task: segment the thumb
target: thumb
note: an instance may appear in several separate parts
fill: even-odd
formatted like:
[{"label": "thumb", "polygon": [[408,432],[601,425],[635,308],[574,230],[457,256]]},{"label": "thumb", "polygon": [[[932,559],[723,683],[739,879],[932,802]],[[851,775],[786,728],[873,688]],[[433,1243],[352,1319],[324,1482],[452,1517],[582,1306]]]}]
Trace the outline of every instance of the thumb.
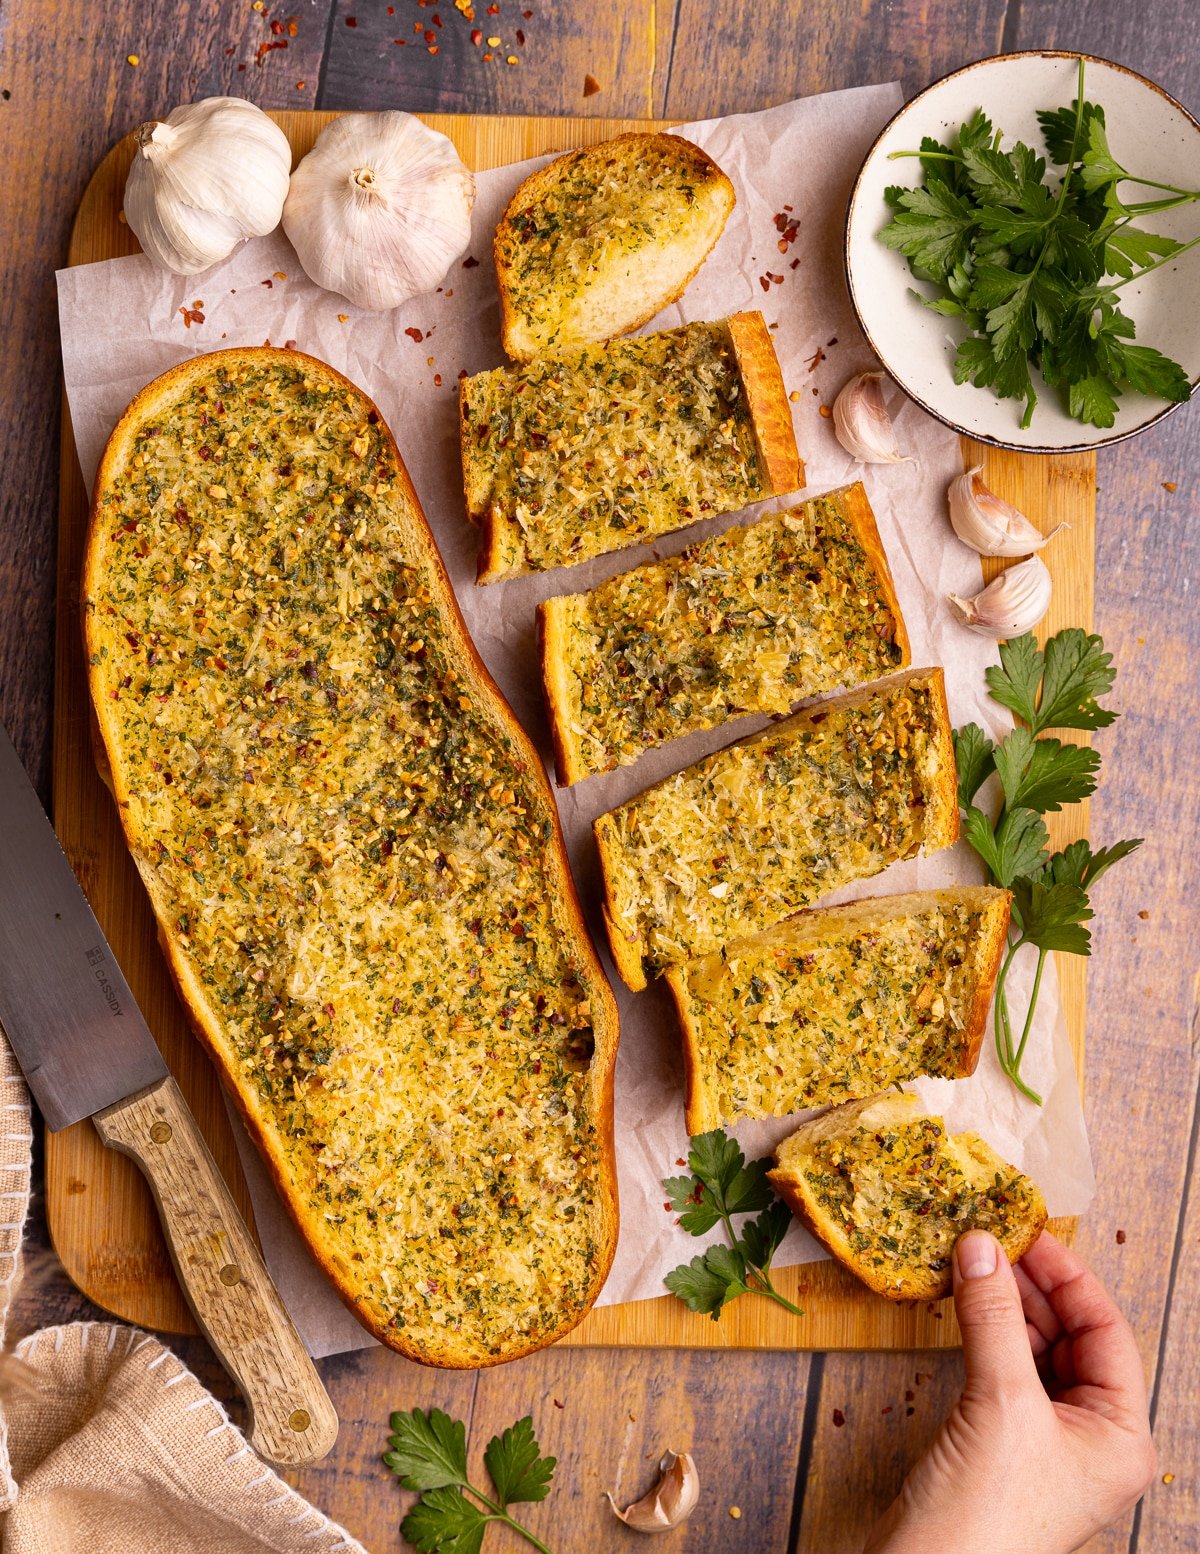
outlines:
[{"label": "thumb", "polygon": [[1020,1293],[1006,1254],[996,1239],[986,1232],[977,1230],[964,1234],[956,1244],[953,1259],[953,1286],[957,1318],[962,1332],[966,1379],[964,1397],[974,1396],[989,1400],[1001,1393],[1011,1394],[1031,1385],[1041,1390],[1027,1332]]}]

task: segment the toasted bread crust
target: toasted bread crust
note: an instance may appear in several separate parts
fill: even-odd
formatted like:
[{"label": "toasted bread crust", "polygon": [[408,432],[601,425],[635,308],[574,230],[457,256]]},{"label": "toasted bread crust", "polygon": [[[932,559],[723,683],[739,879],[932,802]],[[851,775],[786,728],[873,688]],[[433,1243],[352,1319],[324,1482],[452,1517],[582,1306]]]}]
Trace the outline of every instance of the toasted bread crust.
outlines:
[{"label": "toasted bread crust", "polygon": [[894,580],[882,542],[875,517],[862,482],[856,481],[841,490],[841,511],[866,555],[877,578],[885,601],[895,623],[895,641],[901,652],[899,670],[911,665],[911,645],[896,592]]},{"label": "toasted bread crust", "polygon": [[[766,1174],[772,1186],[804,1225],[832,1255],[877,1294],[896,1302],[942,1299],[952,1291],[952,1272],[949,1266],[940,1270],[910,1264],[891,1281],[878,1269],[855,1253],[845,1235],[816,1201],[804,1172],[781,1163]],[[857,1125],[862,1112],[871,1111],[871,1126],[910,1122],[924,1113],[915,1096],[908,1092],[894,1092],[841,1105],[802,1125],[776,1152],[776,1157],[808,1134],[851,1132]],[[1040,1189],[1026,1177],[1031,1193],[1029,1211],[1022,1223],[1013,1225],[1004,1244],[1009,1261],[1016,1264],[1039,1237],[1048,1217]],[[953,1143],[971,1156],[977,1167],[1012,1169],[978,1135],[967,1133],[954,1136]]]},{"label": "toasted bread crust", "polygon": [[660,132],[631,132],[619,135],[586,150],[566,153],[528,176],[515,191],[496,228],[493,240],[493,254],[501,312],[501,343],[507,355],[516,362],[530,360],[539,350],[537,342],[523,337],[528,327],[513,298],[511,281],[516,248],[514,218],[539,202],[558,184],[567,165],[577,165],[582,160],[615,156],[632,160],[634,177],[645,152],[669,149],[696,184],[715,196],[725,209],[721,222],[686,274],[681,272],[671,290],[650,294],[622,319],[621,327],[610,332],[606,338],[636,330],[681,296],[715,245],[737,200],[732,182],[706,152],[682,136]]},{"label": "toasted bread crust", "polygon": [[740,369],[755,432],[768,495],[783,495],[803,487],[806,473],[796,444],[790,407],[773,341],[760,311],[732,315],[727,321],[733,348]]},{"label": "toasted bread crust", "polygon": [[377,1339],[411,1359],[435,1366],[472,1369],[504,1362],[551,1344],[580,1322],[603,1286],[615,1253],[618,1225],[617,1185],[613,1139],[613,1089],[618,1030],[617,1007],[586,926],[572,879],[558,817],[537,749],[509,708],[469,636],[447,573],[390,429],[378,418],[396,461],[396,483],[413,516],[413,536],[441,586],[441,622],[480,700],[523,756],[530,785],[528,797],[549,824],[548,856],[560,919],[577,951],[594,1011],[595,1050],[589,1072],[589,1111],[600,1138],[600,1219],[594,1276],[584,1302],[538,1340],[486,1355],[459,1345],[448,1334],[445,1343],[414,1344],[384,1320],[349,1276],[352,1265],[339,1257],[326,1232],[291,1198],[283,1153],[256,1095],[240,1082],[224,1030],[173,929],[169,902],[153,869],[142,854],[128,812],[130,785],[118,725],[103,691],[103,677],[93,653],[94,601],[104,568],[105,550],[100,513],[101,499],[122,469],[139,427],[168,415],[179,395],[221,365],[230,370],[283,360],[349,391],[362,401],[364,412],[379,415],[366,393],[326,363],[300,352],[253,346],[198,356],[164,373],[135,396],[111,435],[97,473],[81,581],[83,631],[91,699],[107,758],[107,774],[130,851],[149,896],[168,965],[192,1026],[257,1143],[282,1200],[313,1255],[345,1303]]},{"label": "toasted bread crust", "polygon": [[570,658],[567,643],[570,621],[575,609],[577,596],[568,595],[549,598],[538,605],[536,614],[539,661],[544,691],[550,715],[549,719],[557,779],[560,786],[568,786],[588,775],[580,757],[580,741],[571,724],[571,687]]},{"label": "toasted bread crust", "polygon": [[[955,887],[881,897],[867,897],[839,907],[807,909],[763,932],[735,942],[725,948],[731,957],[759,945],[818,942],[822,934],[859,922],[864,929],[898,914],[915,914],[942,904],[976,907],[980,915],[977,976],[972,984],[954,1073],[940,1073],[939,1078],[966,1078],[976,1071],[996,977],[1005,948],[1010,917],[1011,892],[985,886]],[[685,1117],[689,1136],[740,1120],[724,1117],[706,1080],[702,1060],[703,1033],[693,1017],[694,998],[687,981],[687,965],[667,967],[663,974],[673,996],[679,1021],[685,1072]]]},{"label": "toasted bread crust", "polygon": [[943,669],[938,667],[930,672],[932,692],[938,711],[934,721],[934,737],[938,768],[938,779],[934,787],[935,804],[928,805],[924,830],[923,844],[927,853],[953,845],[960,836],[960,814],[958,800],[958,781]]}]

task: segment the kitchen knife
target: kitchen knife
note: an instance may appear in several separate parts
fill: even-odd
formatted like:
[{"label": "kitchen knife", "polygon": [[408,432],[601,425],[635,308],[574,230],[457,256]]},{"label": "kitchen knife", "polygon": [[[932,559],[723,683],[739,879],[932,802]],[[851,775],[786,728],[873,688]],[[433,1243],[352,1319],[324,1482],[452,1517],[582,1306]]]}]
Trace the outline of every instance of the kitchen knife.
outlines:
[{"label": "kitchen knife", "polygon": [[105,1145],[134,1158],[151,1186],[177,1274],[196,1319],[250,1407],[249,1441],[263,1458],[279,1466],[295,1466],[324,1457],[337,1438],[337,1416],[209,1150],[149,1031],[7,734],[0,726],[0,1021],[50,1130],[56,1131],[90,1115]]}]

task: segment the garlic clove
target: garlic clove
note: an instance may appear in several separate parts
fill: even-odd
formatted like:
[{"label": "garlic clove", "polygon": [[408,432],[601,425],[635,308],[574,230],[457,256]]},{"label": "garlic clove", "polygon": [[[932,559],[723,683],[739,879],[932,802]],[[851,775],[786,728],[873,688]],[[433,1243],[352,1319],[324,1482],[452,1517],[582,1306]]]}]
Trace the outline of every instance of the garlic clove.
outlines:
[{"label": "garlic clove", "polygon": [[1061,522],[1045,535],[1016,508],[990,491],[981,479],[983,466],[976,465],[951,481],[948,491],[949,513],[952,526],[959,539],[979,554],[996,557],[1023,556],[1039,550],[1066,524]]},{"label": "garlic clove", "polygon": [[832,417],[835,433],[841,446],[855,459],[868,464],[889,464],[912,461],[911,456],[902,455],[899,451],[892,422],[884,403],[882,389],[883,372],[875,371],[860,374],[850,380],[840,391],[834,404]]},{"label": "garlic clove", "polygon": [[137,133],[137,146],[126,183],[124,202],[125,218],[149,257],[164,268],[180,274],[195,274],[224,258],[245,238],[270,233],[279,223],[287,191],[291,161],[291,147],[281,129],[256,105],[236,98],[211,98],[174,109],[165,121],[144,123]]},{"label": "garlic clove", "polygon": [[960,620],[977,633],[1000,640],[1019,636],[1033,629],[1043,618],[1049,606],[1052,590],[1051,575],[1040,557],[1033,556],[1003,572],[973,598],[965,599],[953,594],[948,597]]},{"label": "garlic clove", "polygon": [[344,115],[327,126],[293,175],[283,214],[284,229],[310,279],[367,310],[383,311],[435,288],[470,241],[475,182],[448,139],[409,114],[397,111]]},{"label": "garlic clove", "polygon": [[669,1531],[685,1521],[697,1504],[700,1490],[699,1477],[692,1456],[687,1453],[679,1454],[669,1451],[660,1459],[660,1480],[645,1496],[622,1511],[618,1508],[611,1492],[607,1495],[615,1516],[633,1530],[649,1534]]}]

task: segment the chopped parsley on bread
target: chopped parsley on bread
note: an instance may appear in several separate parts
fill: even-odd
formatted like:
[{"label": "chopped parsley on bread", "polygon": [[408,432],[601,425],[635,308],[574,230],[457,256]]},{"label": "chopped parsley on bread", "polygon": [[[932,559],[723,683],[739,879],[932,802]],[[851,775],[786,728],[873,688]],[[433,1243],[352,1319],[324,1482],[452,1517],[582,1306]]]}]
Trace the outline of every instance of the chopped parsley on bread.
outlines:
[{"label": "chopped parsley on bread", "polygon": [[806,911],[758,935],[734,941],[702,958],[665,970],[681,1021],[686,1075],[686,1124],[692,1136],[748,1118],[785,1115],[812,1107],[875,1095],[889,1086],[920,1076],[959,1078],[974,1073],[1009,924],[1010,892],[992,887],[956,886],[940,890],[864,899],[848,905]]},{"label": "chopped parsley on bread", "polygon": [[240,1108],[308,1245],[360,1321],[381,1341],[424,1363],[471,1368],[521,1356],[562,1336],[597,1297],[618,1236],[611,1107],[618,1014],[580,914],[543,765],[475,653],[392,434],[364,393],[325,364],[294,351],[255,348],[197,356],[139,393],[111,436],[98,475],[81,590],[91,692],[125,836],[156,915],[164,949],[194,1024]]},{"label": "chopped parsley on bread", "polygon": [[776,1191],[827,1249],[876,1293],[898,1301],[935,1300],[950,1293],[952,1249],[960,1236],[971,1229],[987,1230],[999,1240],[1011,1262],[1015,1262],[1035,1243],[1046,1221],[1046,1206],[1038,1187],[975,1134],[948,1135],[941,1117],[923,1114],[915,1095],[895,1093],[841,1105],[807,1122],[778,1146],[768,1179]]},{"label": "chopped parsley on bread", "polygon": [[852,880],[869,878],[900,859],[951,845],[959,834],[957,779],[941,669],[899,675],[827,701],[736,742],[646,790],[593,822],[604,876],[606,925],[616,967],[631,989],[644,987],[648,977],[778,922]]},{"label": "chopped parsley on bread", "polygon": [[521,366],[497,369],[466,378],[460,383],[460,437],[468,514],[483,527],[477,578],[480,583],[575,564],[799,488],[804,479],[775,348],[760,312],[640,336],[546,353]]},{"label": "chopped parsley on bread", "polygon": [[866,493],[859,482],[703,541],[680,555],[617,574],[589,592],[553,597],[538,606],[541,665],[560,782],[567,784],[635,760],[645,749],[747,712],[786,713],[799,701],[875,678],[910,664],[909,644],[889,569]]},{"label": "chopped parsley on bread", "polygon": [[497,226],[493,247],[502,314],[501,335],[506,354],[523,362],[546,350],[608,339],[634,330],[679,297],[717,241],[736,202],[732,183],[705,152],[677,134],[634,132],[561,156],[523,180]]}]

